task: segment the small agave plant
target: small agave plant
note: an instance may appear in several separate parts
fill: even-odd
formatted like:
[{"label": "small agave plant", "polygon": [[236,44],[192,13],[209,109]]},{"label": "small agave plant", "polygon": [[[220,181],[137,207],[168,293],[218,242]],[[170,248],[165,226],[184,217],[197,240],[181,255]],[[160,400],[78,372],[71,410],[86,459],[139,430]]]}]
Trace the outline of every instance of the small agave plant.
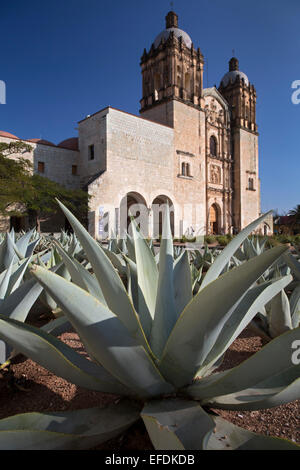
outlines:
[{"label": "small agave plant", "polygon": [[227,272],[220,274],[240,244],[263,219],[262,217],[249,226],[232,241],[216,259],[204,277],[197,295],[193,296],[191,273],[186,253],[174,261],[168,210],[165,216],[158,265],[148,244],[133,223],[134,266],[128,262],[129,269],[133,269],[127,291],[118,273],[101,247],[67,209],[60,204],[75,232],[93,269],[94,275],[61,249],[61,255],[72,277],[72,283],[38,265],[32,269],[32,274],[55,300],[79,335],[89,356],[90,360],[46,332],[0,315],[0,337],[52,372],[80,386],[105,393],[121,395],[122,399],[114,405],[104,408],[52,413],[27,413],[0,420],[1,435],[0,449],[77,449],[90,448],[116,436],[142,418],[155,448],[164,450],[259,449],[300,449],[296,444],[287,440],[258,435],[236,426],[216,415],[211,409],[258,410],[273,407],[298,399],[300,395],[300,365],[291,364],[291,345],[300,336],[299,328],[288,332],[272,341],[250,358],[234,368],[221,372],[215,372],[227,349],[252,319],[258,310],[290,283],[290,275],[255,286],[256,281],[285,251],[285,247],[275,247]]}]

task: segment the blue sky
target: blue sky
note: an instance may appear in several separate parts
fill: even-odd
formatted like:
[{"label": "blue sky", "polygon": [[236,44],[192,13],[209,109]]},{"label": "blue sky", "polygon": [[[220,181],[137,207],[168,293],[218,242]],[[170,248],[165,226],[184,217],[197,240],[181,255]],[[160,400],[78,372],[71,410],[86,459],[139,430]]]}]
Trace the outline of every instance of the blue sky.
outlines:
[{"label": "blue sky", "polygon": [[[0,105],[0,129],[12,132],[21,138],[43,138],[56,143],[76,135],[77,121],[109,105],[138,115],[141,96],[141,78],[139,62],[144,48],[149,49],[156,36],[164,27],[166,14],[171,9],[169,0],[129,0],[125,1],[79,0],[16,0],[12,2],[1,2],[0,31],[1,56],[0,69],[0,80],[5,81],[7,89],[7,105]],[[300,105],[291,104],[292,82],[300,79],[300,62],[299,57],[300,35],[299,30],[300,0],[253,0],[249,2],[238,0],[173,0],[174,9],[179,16],[179,27],[190,35],[195,46],[200,48],[206,60],[204,78],[205,86],[218,85],[227,68],[233,49],[240,62],[240,69],[244,71],[256,88],[258,97],[257,114],[260,136],[260,167],[262,210],[276,209],[285,212],[300,203],[299,181],[300,177]]]}]

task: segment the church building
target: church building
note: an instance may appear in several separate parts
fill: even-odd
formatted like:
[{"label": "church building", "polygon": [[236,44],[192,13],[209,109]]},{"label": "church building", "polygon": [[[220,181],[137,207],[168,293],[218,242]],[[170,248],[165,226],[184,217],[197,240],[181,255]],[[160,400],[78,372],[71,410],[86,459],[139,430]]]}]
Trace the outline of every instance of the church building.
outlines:
[{"label": "church building", "polygon": [[[91,195],[89,217],[89,231],[95,238],[105,238],[113,232],[120,237],[130,221],[128,210],[137,217],[143,212],[143,231],[146,236],[158,236],[161,232],[161,217],[159,208],[168,203],[171,209],[172,230],[175,238],[191,232],[195,235],[236,233],[260,215],[260,187],[258,157],[258,133],[256,121],[256,91],[245,73],[239,70],[239,61],[234,56],[229,62],[229,70],[220,74],[220,87],[203,88],[204,58],[199,48],[195,48],[190,36],[178,27],[178,16],[171,10],[166,17],[165,29],[156,36],[149,50],[144,50],[140,61],[142,80],[142,93],[139,117],[108,106],[78,122],[78,136],[67,139],[57,145],[47,141],[36,139],[21,139],[9,133],[0,131],[0,142],[8,142],[15,138],[31,144],[33,150],[24,156],[33,160],[34,171],[70,188],[83,188]],[[46,224],[43,231],[55,231],[54,227]]]}]

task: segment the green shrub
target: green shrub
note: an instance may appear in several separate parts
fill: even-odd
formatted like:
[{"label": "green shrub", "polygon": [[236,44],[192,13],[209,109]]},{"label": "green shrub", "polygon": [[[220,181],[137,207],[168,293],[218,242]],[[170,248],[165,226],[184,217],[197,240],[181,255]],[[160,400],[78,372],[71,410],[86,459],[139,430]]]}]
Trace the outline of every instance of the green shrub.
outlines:
[{"label": "green shrub", "polygon": [[212,235],[208,235],[204,237],[205,242],[208,244],[212,244],[216,242],[216,237]]},{"label": "green shrub", "polygon": [[225,236],[217,236],[216,238],[218,243],[220,244],[218,245],[225,246],[229,243],[229,239]]}]

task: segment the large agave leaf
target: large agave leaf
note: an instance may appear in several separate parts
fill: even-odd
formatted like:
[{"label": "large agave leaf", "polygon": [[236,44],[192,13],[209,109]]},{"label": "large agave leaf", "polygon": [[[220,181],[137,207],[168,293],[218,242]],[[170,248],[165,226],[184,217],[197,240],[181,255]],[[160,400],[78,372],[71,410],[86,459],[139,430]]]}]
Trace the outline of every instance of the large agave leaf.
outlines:
[{"label": "large agave leaf", "polygon": [[127,264],[127,272],[128,292],[135,308],[138,313],[145,336],[149,341],[153,321],[146,303],[138,281],[137,268],[136,264],[129,258],[123,254],[123,256]]},{"label": "large agave leaf", "polygon": [[[33,229],[27,232],[16,241],[16,246],[18,250],[18,251],[23,258],[28,257],[26,254],[30,240],[34,233],[35,229]],[[35,240],[35,245],[38,241],[39,240]]]},{"label": "large agave leaf", "polygon": [[64,263],[70,274],[72,281],[73,282],[83,289],[89,291],[92,295],[96,297],[103,303],[107,305],[102,291],[95,277],[83,266],[74,258],[71,258],[68,254],[58,242],[55,242],[55,245]]},{"label": "large agave leaf", "polygon": [[296,444],[288,440],[284,439],[260,435],[239,427],[221,418],[222,417],[212,416],[216,426],[214,433],[212,433],[208,441],[207,450],[300,450],[300,447]]},{"label": "large agave leaf", "polygon": [[152,442],[156,450],[202,450],[206,448],[208,440],[215,426],[213,419],[194,401],[187,401],[179,399],[167,399],[169,400],[153,401],[147,403],[141,413],[143,419]]},{"label": "large agave leaf", "polygon": [[7,289],[6,296],[10,295],[13,292],[19,287],[23,279],[23,277],[30,261],[30,258],[21,261],[20,264],[11,275]]},{"label": "large agave leaf", "polygon": [[91,236],[67,208],[58,201],[59,205],[72,226],[92,266],[108,306],[111,310],[117,314],[119,318],[129,330],[131,334],[140,340],[147,347],[146,339],[143,334],[139,320],[124,286],[118,274],[109,259],[100,246]]},{"label": "large agave leaf", "polygon": [[72,327],[69,321],[65,315],[63,315],[59,317],[51,320],[40,328],[42,330],[46,332],[46,333],[50,333],[55,336],[58,336],[72,329]]},{"label": "large agave leaf", "polygon": [[115,437],[124,431],[136,421],[139,419],[139,408],[134,404],[127,401],[116,404],[107,406],[104,408],[93,408],[73,411],[45,413],[27,413],[18,415],[0,420],[0,450],[79,450],[91,448]]},{"label": "large agave leaf", "polygon": [[299,326],[300,326],[300,285],[298,285],[293,291],[291,296],[290,299],[290,306],[292,322],[292,327],[295,328]]},{"label": "large agave leaf", "polygon": [[115,268],[116,268],[120,275],[122,275],[126,274],[126,266],[122,258],[122,255],[118,253],[112,251],[108,249],[103,247],[103,250],[110,260]]},{"label": "large agave leaf", "polygon": [[8,287],[10,281],[11,273],[12,273],[13,261],[12,261],[8,268],[4,271],[1,273],[0,282],[0,299],[2,300],[5,298]]},{"label": "large agave leaf", "polygon": [[177,318],[192,298],[192,289],[193,291],[191,272],[189,263],[188,252],[185,250],[177,259],[174,264],[174,288],[175,304],[176,312]]},{"label": "large agave leaf", "polygon": [[249,290],[247,293],[234,309],[229,319],[224,316],[223,326],[221,331],[205,361],[204,366],[205,370],[210,368],[210,366],[214,365],[215,361],[221,357],[233,342],[250,322],[259,311],[263,309],[265,304],[276,295],[291,282],[293,276],[287,276],[276,281],[270,281],[259,285]]},{"label": "large agave leaf", "polygon": [[2,302],[0,302],[0,310],[2,314],[13,319],[21,321],[25,321],[28,314],[31,308],[41,293],[43,288],[38,282],[33,279],[25,282],[9,296]]},{"label": "large agave leaf", "polygon": [[290,253],[289,252],[285,253],[283,257],[285,261],[292,271],[297,281],[300,281],[300,265],[299,261]]},{"label": "large agave leaf", "polygon": [[13,239],[12,238],[10,234],[6,233],[5,236],[4,240],[0,245],[0,272],[1,272],[9,267],[12,262],[15,263],[18,261],[18,258],[21,258],[21,254],[19,257],[17,255],[18,251]]},{"label": "large agave leaf", "polygon": [[273,338],[291,329],[292,329],[292,322],[290,308],[289,300],[284,290],[283,290],[275,296],[270,302],[269,325],[270,334]]},{"label": "large agave leaf", "polygon": [[33,360],[49,370],[56,375],[62,377],[70,382],[88,389],[102,391],[100,392],[123,394],[127,395],[131,392],[114,378],[101,366],[92,362],[76,352],[65,344],[53,336],[39,329],[24,323],[9,319],[0,314],[0,338],[12,345],[15,349]]},{"label": "large agave leaf", "polygon": [[154,318],[156,303],[156,299],[158,284],[158,271],[154,256],[145,238],[140,233],[137,228],[135,220],[132,220],[131,224],[132,228],[134,243],[138,280],[139,287],[143,295],[142,302],[146,302],[151,317]]},{"label": "large agave leaf", "polygon": [[126,236],[126,241],[127,251],[128,251],[127,255],[135,264],[136,262],[135,250],[134,241],[131,236],[127,233]]},{"label": "large agave leaf", "polygon": [[84,343],[89,354],[101,364],[115,377],[127,386],[143,396],[150,396],[162,393],[167,393],[173,388],[166,383],[144,348],[131,336],[126,328],[116,315],[94,297],[74,284],[63,279],[55,274],[37,266],[32,273],[55,300],[76,330]]},{"label": "large agave leaf", "polygon": [[224,249],[215,260],[206,274],[202,282],[201,286],[201,290],[217,278],[235,253],[243,242],[250,234],[254,230],[259,226],[268,215],[272,213],[272,211],[270,211],[263,215],[250,224],[245,228],[237,235],[234,238]]},{"label": "large agave leaf", "polygon": [[[62,278],[66,278],[64,279],[70,280],[70,275],[68,270],[63,262],[60,262],[60,258],[57,263],[54,257],[54,253],[52,253],[52,259],[50,263],[50,270],[55,272]],[[57,309],[57,304],[53,298],[45,289],[40,296],[40,300],[49,310],[53,311]],[[43,264],[40,260],[40,265],[44,266],[43,265]]]},{"label": "large agave leaf", "polygon": [[160,357],[166,342],[175,323],[178,317],[175,306],[173,267],[174,262],[173,253],[173,244],[170,221],[169,207],[168,206],[164,213],[163,230],[160,248],[159,269],[159,275],[156,299],[155,311],[150,342],[152,350],[157,357]]},{"label": "large agave leaf", "polygon": [[292,357],[293,350],[292,346],[294,341],[299,339],[300,327],[288,332],[273,340],[252,356],[241,364],[228,371],[217,373],[201,380],[187,388],[187,394],[198,400],[203,404],[208,404],[216,408],[254,410],[278,406],[300,398],[300,365],[293,364]]},{"label": "large agave leaf", "polygon": [[185,309],[179,318],[170,336],[165,348],[160,365],[160,369],[167,379],[178,386],[183,386],[189,383],[203,364],[208,354],[215,343],[224,323],[224,317],[230,318],[231,310],[241,299],[247,291],[266,269],[285,251],[286,247],[275,247],[231,270],[210,283],[195,296]]}]

